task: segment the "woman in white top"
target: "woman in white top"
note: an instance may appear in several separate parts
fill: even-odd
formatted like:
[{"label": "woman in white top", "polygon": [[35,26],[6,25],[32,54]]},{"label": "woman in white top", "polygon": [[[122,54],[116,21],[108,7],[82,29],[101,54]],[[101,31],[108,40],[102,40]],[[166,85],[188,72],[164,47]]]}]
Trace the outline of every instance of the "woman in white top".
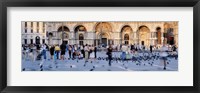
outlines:
[{"label": "woman in white top", "polygon": [[160,50],[161,50],[161,55],[160,53],[161,61],[163,61],[164,66],[163,70],[166,70],[166,64],[168,53],[167,55],[168,48],[166,44],[165,45],[165,41],[164,43]]},{"label": "woman in white top", "polygon": [[86,45],[84,48],[85,54],[85,62],[88,62],[89,54],[89,48],[87,44]]}]

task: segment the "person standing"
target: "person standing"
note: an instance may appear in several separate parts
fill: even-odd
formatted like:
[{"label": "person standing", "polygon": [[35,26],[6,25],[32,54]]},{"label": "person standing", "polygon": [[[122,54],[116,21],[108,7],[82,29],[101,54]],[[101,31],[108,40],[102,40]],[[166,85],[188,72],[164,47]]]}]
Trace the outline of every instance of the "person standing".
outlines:
[{"label": "person standing", "polygon": [[69,58],[71,59],[71,56],[72,48],[70,44],[68,47]]},{"label": "person standing", "polygon": [[112,51],[113,49],[111,45],[109,45],[109,47],[107,49],[107,53],[109,62],[108,65],[111,66],[112,55]]},{"label": "person standing", "polygon": [[95,60],[97,57],[97,45],[96,47],[95,45],[94,50]]},{"label": "person standing", "polygon": [[55,51],[57,58],[58,60],[59,58],[59,56],[60,48],[57,44],[55,47]]},{"label": "person standing", "polygon": [[55,48],[53,44],[50,48],[50,51],[51,59],[53,59],[54,52],[54,48]]},{"label": "person standing", "polygon": [[150,46],[150,51],[152,54],[152,50],[153,46],[151,44]]},{"label": "person standing", "polygon": [[45,60],[46,60],[46,55],[47,47],[44,43],[42,46],[42,54]]},{"label": "person standing", "polygon": [[89,54],[89,48],[87,44],[86,45],[84,48],[85,54],[85,62],[88,62]]},{"label": "person standing", "polygon": [[81,52],[83,56],[84,59],[85,57],[84,45],[81,45],[80,50],[81,48]]},{"label": "person standing", "polygon": [[66,51],[66,46],[64,42],[60,45],[61,53],[61,60],[64,60],[64,56]]}]

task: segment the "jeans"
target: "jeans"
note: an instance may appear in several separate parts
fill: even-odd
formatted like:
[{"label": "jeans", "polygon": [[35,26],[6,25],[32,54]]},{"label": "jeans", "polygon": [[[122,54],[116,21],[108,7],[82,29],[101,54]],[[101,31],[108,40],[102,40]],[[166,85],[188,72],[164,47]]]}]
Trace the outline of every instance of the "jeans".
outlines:
[{"label": "jeans", "polygon": [[108,57],[109,62],[109,66],[111,66],[112,54],[109,54]]},{"label": "jeans", "polygon": [[59,51],[56,51],[57,59],[59,59]]},{"label": "jeans", "polygon": [[46,50],[44,50],[43,49],[42,54],[44,57],[45,60],[46,58]]}]

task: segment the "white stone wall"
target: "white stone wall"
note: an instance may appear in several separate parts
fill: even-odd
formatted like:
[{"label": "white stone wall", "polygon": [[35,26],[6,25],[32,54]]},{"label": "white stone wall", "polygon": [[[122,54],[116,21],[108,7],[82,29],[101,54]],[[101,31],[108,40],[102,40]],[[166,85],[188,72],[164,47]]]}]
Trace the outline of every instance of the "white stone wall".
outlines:
[{"label": "white stone wall", "polygon": [[[100,38],[99,36],[100,32],[96,32],[95,29],[97,25],[100,22],[45,22],[45,33],[43,33],[43,24],[44,23],[40,22],[39,27],[39,33],[37,33],[37,23],[35,22],[33,22],[33,33],[30,33],[31,28],[30,26],[30,22],[27,22],[27,33],[24,33],[24,22],[22,22],[22,38],[22,42],[24,41],[23,39],[27,39],[29,41],[26,43],[30,43],[30,39],[32,38],[35,43],[35,38],[36,36],[40,36],[42,43],[42,39],[46,39],[45,43],[46,42],[48,41],[48,38],[46,38],[46,32],[52,32],[54,35],[54,37],[52,37],[52,43],[55,44],[60,44],[62,43],[62,39],[60,35],[55,31],[58,31],[58,28],[62,26],[65,26],[71,31],[66,33],[69,35],[69,38],[64,40],[67,40],[69,44],[78,44],[78,37],[79,35],[75,38],[75,34],[74,31],[77,26],[81,25],[85,27],[87,31],[85,32],[78,32],[78,34],[80,34],[80,33],[84,34],[84,44],[94,44],[94,40]],[[108,22],[113,30],[110,32],[104,32],[108,34],[108,39],[110,39],[114,40],[114,44],[119,44],[124,43],[123,38],[124,38],[124,34],[129,34],[129,44],[137,44],[138,42],[138,31],[140,26],[144,26],[148,27],[149,31],[149,44],[155,44],[157,39],[156,37],[152,37],[156,35],[156,28],[159,27],[161,28],[161,41],[163,41],[164,24],[166,23],[170,24],[171,28],[175,29],[174,30],[175,40],[176,42],[174,43],[178,44],[178,22],[155,22],[151,21],[153,22]],[[121,31],[124,26],[126,26],[126,25],[130,26],[132,30],[131,32],[123,32],[121,37]]]},{"label": "white stone wall", "polygon": [[[42,45],[42,40],[45,39],[45,43],[48,43],[46,36],[46,31],[45,27],[46,29],[46,24],[43,24],[43,22],[39,22],[39,27],[37,27],[37,22],[32,22],[33,23],[32,28],[31,26],[31,22],[28,22],[27,23],[27,27],[25,28],[25,23],[26,22],[22,22],[21,24],[22,26],[21,30],[22,36],[21,35],[22,44],[26,44],[25,43],[24,39],[27,39],[27,44],[30,44],[31,43],[31,39],[33,39],[33,43],[35,43],[35,39],[37,35],[38,36],[40,37],[40,42]],[[27,31],[25,34],[25,29],[26,29],[27,29]],[[33,32],[31,32],[31,29],[32,29]],[[38,29],[38,33],[37,31]]]}]

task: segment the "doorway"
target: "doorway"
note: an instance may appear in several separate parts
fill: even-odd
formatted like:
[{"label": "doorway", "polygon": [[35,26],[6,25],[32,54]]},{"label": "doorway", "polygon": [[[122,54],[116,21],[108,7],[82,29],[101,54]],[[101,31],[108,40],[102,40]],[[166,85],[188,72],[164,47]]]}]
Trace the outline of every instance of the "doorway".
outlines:
[{"label": "doorway", "polygon": [[141,44],[144,45],[144,41],[141,41]]},{"label": "doorway", "polygon": [[107,46],[107,38],[102,38],[102,42],[103,46]]}]

